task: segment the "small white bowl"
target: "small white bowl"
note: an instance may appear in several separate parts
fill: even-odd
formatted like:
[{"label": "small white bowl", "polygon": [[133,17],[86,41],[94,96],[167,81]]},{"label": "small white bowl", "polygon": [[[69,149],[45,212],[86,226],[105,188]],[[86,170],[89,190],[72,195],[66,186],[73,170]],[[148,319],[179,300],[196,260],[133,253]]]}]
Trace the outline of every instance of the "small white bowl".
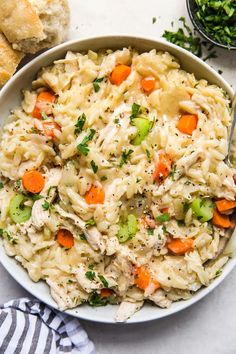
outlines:
[{"label": "small white bowl", "polygon": [[[32,81],[41,67],[51,64],[54,60],[63,58],[68,50],[77,51],[97,50],[103,48],[117,49],[131,46],[142,52],[154,49],[169,52],[179,59],[181,64],[182,68],[191,73],[195,74],[197,78],[205,78],[211,83],[218,85],[228,92],[229,95],[232,99],[233,91],[226,81],[208,65],[189,52],[175,45],[159,40],[148,38],[131,36],[109,35],[111,36],[98,37],[72,41],[65,43],[45,52],[30,62],[15,74],[0,92],[1,122],[2,127],[6,119],[9,115],[9,111],[21,104],[21,90],[31,86]],[[173,303],[169,309],[163,309],[147,304],[126,323],[138,323],[165,317],[188,307],[200,300],[208,294],[222,282],[225,277],[229,274],[236,264],[236,258],[231,258],[224,267],[222,275],[214,280],[208,287],[200,289],[191,299]],[[48,286],[42,281],[35,283],[30,279],[26,271],[12,258],[8,257],[5,252],[1,241],[0,243],[0,260],[2,264],[12,277],[30,293],[52,307],[57,308],[57,306],[50,294]],[[84,305],[74,309],[65,312],[79,318],[106,323],[114,323],[114,317],[117,310],[117,306],[111,305],[104,307],[93,308],[87,305]]]}]

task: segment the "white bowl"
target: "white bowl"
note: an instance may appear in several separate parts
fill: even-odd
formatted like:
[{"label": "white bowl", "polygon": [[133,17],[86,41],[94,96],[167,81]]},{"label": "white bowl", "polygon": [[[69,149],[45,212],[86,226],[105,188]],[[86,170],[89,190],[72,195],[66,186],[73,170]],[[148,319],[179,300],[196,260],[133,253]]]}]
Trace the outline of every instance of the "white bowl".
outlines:
[{"label": "white bowl", "polygon": [[[21,90],[30,87],[31,83],[39,69],[44,66],[51,64],[54,60],[63,58],[68,50],[77,51],[97,50],[103,48],[108,48],[115,49],[132,46],[136,48],[140,51],[148,51],[154,48],[160,50],[168,51],[179,59],[182,67],[187,71],[195,74],[197,78],[205,78],[211,83],[217,84],[227,91],[232,99],[233,92],[227,82],[208,65],[187,51],[172,44],[164,42],[160,40],[129,36],[110,35],[112,36],[99,37],[77,40],[65,43],[50,50],[42,54],[30,62],[17,72],[14,76],[4,87],[0,93],[1,121],[1,125],[3,125],[11,110],[19,105],[21,101]],[[163,309],[147,304],[127,322],[129,323],[138,323],[165,317],[188,307],[204,297],[220,284],[223,280],[231,271],[234,267],[236,263],[236,258],[231,258],[223,269],[223,274],[217,278],[206,288],[201,289],[190,299],[173,303],[169,309]],[[57,308],[57,306],[50,294],[48,286],[42,281],[35,283],[30,279],[26,271],[12,258],[8,257],[5,253],[2,243],[0,241],[0,260],[2,264],[14,279],[33,295],[52,307]],[[118,306],[110,305],[103,307],[93,308],[84,304],[83,306],[65,312],[79,318],[106,323],[112,323]]]}]

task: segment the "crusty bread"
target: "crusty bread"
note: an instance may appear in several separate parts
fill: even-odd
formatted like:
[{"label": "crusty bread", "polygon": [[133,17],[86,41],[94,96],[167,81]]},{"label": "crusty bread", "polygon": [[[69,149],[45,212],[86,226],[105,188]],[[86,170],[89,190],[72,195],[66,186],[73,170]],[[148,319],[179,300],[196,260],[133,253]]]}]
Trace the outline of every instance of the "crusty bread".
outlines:
[{"label": "crusty bread", "polygon": [[10,77],[14,74],[19,63],[23,57],[24,55],[23,53],[13,50],[11,46],[5,37],[1,32],[0,35],[0,86],[10,79]]},{"label": "crusty bread", "polygon": [[10,43],[16,43],[22,40],[30,38],[37,38],[38,40],[42,40],[46,37],[43,31],[43,25],[38,16],[34,8],[28,0],[0,0],[0,29],[5,35]]},{"label": "crusty bread", "polygon": [[[14,49],[22,51],[25,53],[35,53],[40,50],[51,47],[64,41],[68,33],[69,19],[69,6],[67,0],[0,0],[0,27],[10,42],[11,42]],[[5,17],[6,11],[7,7],[7,18]],[[32,24],[35,26],[33,31]],[[3,26],[1,23],[3,20]]]}]

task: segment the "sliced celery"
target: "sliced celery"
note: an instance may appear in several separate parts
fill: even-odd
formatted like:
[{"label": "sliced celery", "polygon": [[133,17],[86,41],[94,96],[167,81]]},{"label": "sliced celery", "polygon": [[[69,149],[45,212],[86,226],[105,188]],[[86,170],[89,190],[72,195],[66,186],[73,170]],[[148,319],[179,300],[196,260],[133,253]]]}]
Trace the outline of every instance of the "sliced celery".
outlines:
[{"label": "sliced celery", "polygon": [[137,134],[133,140],[132,139],[132,144],[135,145],[140,145],[141,143],[145,138],[148,134],[150,130],[151,126],[151,122],[146,118],[141,117],[137,117],[132,120],[132,124],[137,128]]},{"label": "sliced celery", "polygon": [[13,222],[18,223],[23,223],[27,221],[31,216],[31,207],[23,205],[26,200],[26,198],[24,195],[20,194],[16,194],[11,200],[10,202],[9,209],[9,213],[11,218]]},{"label": "sliced celery", "polygon": [[213,216],[213,213],[214,205],[210,199],[195,198],[191,204],[191,208],[197,217],[201,222],[205,222],[211,220]]},{"label": "sliced celery", "polygon": [[136,216],[132,214],[129,214],[127,218],[127,222],[125,223],[121,223],[119,229],[117,236],[120,243],[123,243],[131,239],[135,235],[138,230],[138,224]]}]

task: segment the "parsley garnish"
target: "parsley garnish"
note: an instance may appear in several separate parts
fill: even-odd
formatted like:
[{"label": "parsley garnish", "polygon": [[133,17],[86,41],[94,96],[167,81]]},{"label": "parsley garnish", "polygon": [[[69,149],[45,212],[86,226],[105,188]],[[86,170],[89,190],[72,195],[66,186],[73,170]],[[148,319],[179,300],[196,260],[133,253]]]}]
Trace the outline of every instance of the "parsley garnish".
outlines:
[{"label": "parsley garnish", "polygon": [[164,213],[162,214],[157,216],[156,219],[157,221],[161,223],[164,222],[169,221],[170,219],[170,215],[168,213]]},{"label": "parsley garnish", "polygon": [[18,243],[18,239],[13,236],[5,229],[0,229],[0,236],[1,236],[8,240],[12,245],[16,245]]},{"label": "parsley garnish", "polygon": [[99,84],[105,79],[103,78],[98,78],[94,80],[93,83],[94,91],[97,92],[100,90],[100,85]]},{"label": "parsley garnish", "polygon": [[77,135],[82,132],[84,125],[86,121],[86,117],[84,113],[78,118],[76,125],[75,123],[75,127],[74,134]]},{"label": "parsley garnish", "polygon": [[153,235],[154,233],[154,229],[149,228],[150,229],[147,229],[148,236],[149,235]]},{"label": "parsley garnish", "polygon": [[128,160],[133,152],[132,148],[131,150],[130,148],[126,153],[126,150],[122,152],[121,159],[119,166],[120,167],[121,167],[128,162]]},{"label": "parsley garnish", "polygon": [[92,281],[95,277],[95,272],[91,270],[89,272],[88,270],[85,274],[85,275],[87,278],[88,279]]},{"label": "parsley garnish", "polygon": [[49,210],[51,208],[51,204],[49,202],[45,201],[44,202],[42,205],[42,208],[45,210]]},{"label": "parsley garnish", "polygon": [[222,274],[222,269],[220,269],[216,271],[215,276],[218,277]]},{"label": "parsley garnish", "polygon": [[42,195],[38,194],[34,194],[29,192],[28,194],[27,192],[27,197],[33,200],[34,201],[44,198]]},{"label": "parsley garnish", "polygon": [[85,235],[86,234],[83,233],[79,234],[79,236],[81,240],[86,241],[87,240]]},{"label": "parsley garnish", "polygon": [[93,160],[90,162],[90,164],[94,173],[96,173],[98,171],[98,167]]},{"label": "parsley garnish", "polygon": [[100,280],[106,289],[107,288],[109,287],[108,281],[103,277],[105,276],[102,275],[98,275],[98,276]]},{"label": "parsley garnish", "polygon": [[148,162],[151,163],[151,155],[150,151],[146,149],[145,151],[147,156]]},{"label": "parsley garnish", "polygon": [[1,190],[4,186],[2,182],[0,182],[0,188]]},{"label": "parsley garnish", "polygon": [[88,155],[89,150],[88,146],[88,142],[92,140],[96,132],[94,129],[90,129],[90,133],[86,136],[84,138],[80,144],[78,144],[77,148],[80,152],[82,154],[86,156]]},{"label": "parsley garnish", "polygon": [[118,124],[119,123],[119,119],[117,118],[115,118],[114,121],[115,124]]},{"label": "parsley garnish", "polygon": [[108,298],[102,298],[98,293],[94,292],[89,296],[89,297],[88,301],[89,305],[94,307],[103,306],[107,305],[108,301]]},{"label": "parsley garnish", "polygon": [[156,23],[157,19],[158,18],[154,17],[152,19],[152,24]]},{"label": "parsley garnish", "polygon": [[141,112],[141,106],[139,104],[133,103],[132,106],[132,115],[129,117],[132,119],[137,117]]},{"label": "parsley garnish", "polygon": [[101,177],[101,181],[104,181],[108,179],[108,177],[104,175],[104,176]]},{"label": "parsley garnish", "polygon": [[91,226],[94,226],[96,223],[94,219],[92,218],[88,220],[87,220],[85,224],[85,227],[88,228]]}]

